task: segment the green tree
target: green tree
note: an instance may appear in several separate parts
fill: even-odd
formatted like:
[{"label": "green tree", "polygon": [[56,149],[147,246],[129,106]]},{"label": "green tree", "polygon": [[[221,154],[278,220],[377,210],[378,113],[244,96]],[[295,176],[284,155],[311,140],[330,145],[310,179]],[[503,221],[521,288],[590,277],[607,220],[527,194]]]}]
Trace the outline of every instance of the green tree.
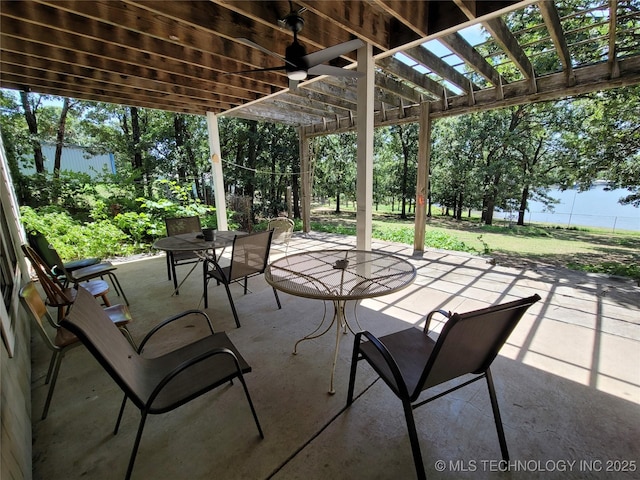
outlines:
[{"label": "green tree", "polygon": [[350,132],[319,137],[314,138],[316,159],[315,186],[321,195],[336,196],[336,213],[341,213],[341,198],[343,194],[354,199],[356,175],[356,137],[355,133]]},{"label": "green tree", "polygon": [[563,165],[563,174],[570,181],[578,183],[581,189],[588,189],[596,179],[607,180],[612,188],[623,188],[629,190],[629,195],[621,199],[621,203],[640,206],[640,86],[634,86],[592,94],[580,99],[574,105],[574,115],[581,120],[581,128],[566,134],[567,151],[574,153]]}]

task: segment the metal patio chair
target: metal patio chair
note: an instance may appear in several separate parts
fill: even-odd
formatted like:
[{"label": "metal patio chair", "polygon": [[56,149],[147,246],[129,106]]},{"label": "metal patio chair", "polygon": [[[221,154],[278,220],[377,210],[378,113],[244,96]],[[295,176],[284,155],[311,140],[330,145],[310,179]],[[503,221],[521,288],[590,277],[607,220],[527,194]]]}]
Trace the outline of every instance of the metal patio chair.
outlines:
[{"label": "metal patio chair", "polygon": [[288,245],[292,236],[294,228],[294,222],[292,219],[285,217],[277,217],[269,220],[267,230],[273,230],[272,244],[285,245],[285,255],[288,249]]},{"label": "metal patio chair", "polygon": [[[49,387],[41,419],[46,419],[55,387],[61,363],[67,351],[81,344],[75,335],[55,322],[49,313],[34,283],[30,281],[20,290],[19,294],[22,305],[31,318],[46,346],[53,352],[50,362],[45,382]],[[130,343],[134,345],[133,341],[126,327],[131,321],[131,317],[126,309],[122,310],[121,305],[107,308],[105,313],[109,319],[125,336]],[[48,323],[55,335],[52,336],[45,326],[44,318]]]},{"label": "metal patio chair", "polygon": [[[414,409],[483,378],[486,379],[503,460],[508,461],[509,456],[491,373],[490,366],[511,333],[528,308],[541,298],[536,294],[530,297],[462,314],[436,310],[427,315],[425,329],[411,328],[378,338],[367,331],[357,333],[355,337],[347,399],[347,407],[352,404],[358,360],[365,360],[380,376],[402,403],[408,430],[417,477],[422,480],[426,478],[413,413]],[[427,335],[431,319],[437,313],[443,314],[448,320],[436,340]],[[459,380],[456,385],[443,392],[417,402],[423,391],[451,380]],[[459,378],[469,374],[475,376],[465,381]]]},{"label": "metal patio chair", "polygon": [[[208,308],[208,281],[214,279],[219,283],[224,284],[237,327],[241,327],[229,286],[233,283],[243,282],[245,295],[247,291],[248,278],[263,274],[268,263],[271,239],[273,232],[271,230],[247,235],[234,237],[230,264],[224,267],[220,266],[214,255],[205,259],[203,276],[204,282],[204,307]],[[272,289],[279,309],[281,305],[275,288]]]},{"label": "metal patio chair", "polygon": [[[224,332],[215,333],[206,313],[196,310],[190,310],[165,320],[150,330],[136,350],[124,340],[96,302],[86,290],[79,289],[78,297],[69,314],[62,322],[62,326],[76,335],[123,391],[124,397],[114,431],[117,434],[127,400],[131,401],[140,411],[141,417],[126,473],[127,480],[131,477],[144,426],[148,415],[166,413],[202,395],[219,386],[230,383],[237,378],[242,386],[260,436],[264,436],[243,375],[251,371],[250,367]],[[145,357],[143,351],[149,340],[164,327],[182,318],[188,318],[191,323],[193,314],[205,321],[210,334],[156,357]]]},{"label": "metal patio chair", "polygon": [[118,296],[122,296],[128,306],[129,304],[128,300],[115,274],[116,267],[109,262],[104,261],[72,270],[67,269],[56,249],[52,246],[41,232],[35,231],[27,233],[29,244],[57,278],[62,280],[65,287],[77,284],[98,278],[102,279],[107,275],[111,281]]},{"label": "metal patio chair", "polygon": [[[23,244],[21,247],[24,254],[31,264],[34,271],[47,298],[46,303],[50,306],[58,309],[57,322],[59,323],[65,315],[68,308],[75,301],[76,290],[72,288],[64,286],[56,275],[50,270],[48,266],[40,257],[29,245]],[[93,279],[82,284],[94,297],[100,298],[106,307],[110,307],[111,305],[107,295],[109,291],[109,286],[105,281]]]},{"label": "metal patio chair", "polygon": [[[196,216],[187,217],[165,218],[165,224],[168,237],[187,233],[202,233],[200,218]],[[177,251],[167,251],[166,254],[168,280],[173,279],[175,294],[179,295],[178,284],[175,266],[193,263],[197,263],[200,259],[195,252]]]}]

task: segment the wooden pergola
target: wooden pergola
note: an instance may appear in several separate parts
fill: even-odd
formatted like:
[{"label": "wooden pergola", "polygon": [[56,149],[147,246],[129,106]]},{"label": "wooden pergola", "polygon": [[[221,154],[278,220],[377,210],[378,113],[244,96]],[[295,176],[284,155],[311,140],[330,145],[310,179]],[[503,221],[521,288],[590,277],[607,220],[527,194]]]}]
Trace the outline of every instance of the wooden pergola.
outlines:
[{"label": "wooden pergola", "polygon": [[[311,193],[308,144],[311,137],[353,130],[358,132],[358,171],[357,198],[358,248],[369,248],[371,240],[373,131],[376,126],[420,121],[419,158],[414,249],[423,251],[431,120],[442,117],[564,97],[640,83],[640,7],[635,0],[595,0],[584,10],[570,11],[563,0],[519,1],[434,0],[288,1],[208,0],[162,1],[105,0],[88,2],[81,0],[0,0],[0,87],[207,116],[217,205],[225,204],[216,117],[223,115],[297,126],[300,137],[302,204],[304,227],[308,231]],[[322,77],[309,78],[290,91],[285,71],[228,74],[242,70],[277,67],[283,62],[263,49],[283,54],[293,35],[280,21],[293,9],[304,18],[304,26],[297,36],[309,53],[357,38],[366,45],[331,62],[334,66],[358,69],[362,78]],[[543,20],[520,31],[511,31],[503,18],[513,13],[533,13]],[[489,34],[480,50],[467,33],[479,25]],[[540,40],[527,44],[523,39],[531,31],[540,31]],[[224,210],[219,208],[219,225],[226,225]],[[240,39],[244,37],[264,48],[253,48]],[[536,62],[537,55],[545,55],[546,62]],[[533,67],[544,63],[546,70]]]}]

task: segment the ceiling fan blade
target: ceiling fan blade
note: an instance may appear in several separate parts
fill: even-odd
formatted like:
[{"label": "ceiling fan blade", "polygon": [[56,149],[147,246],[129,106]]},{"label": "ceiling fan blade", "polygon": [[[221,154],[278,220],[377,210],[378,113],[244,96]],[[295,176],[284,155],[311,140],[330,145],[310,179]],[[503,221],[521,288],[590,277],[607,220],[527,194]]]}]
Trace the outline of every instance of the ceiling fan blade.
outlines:
[{"label": "ceiling fan blade", "polygon": [[308,74],[313,75],[328,75],[341,77],[345,77],[358,78],[363,76],[363,73],[354,70],[350,70],[338,67],[327,65],[316,65],[308,70]]},{"label": "ceiling fan blade", "polygon": [[358,39],[354,39],[319,51],[308,54],[303,58],[311,68],[312,67],[321,64],[364,46],[364,42]]},{"label": "ceiling fan blade", "polygon": [[248,39],[244,38],[236,38],[235,40],[246,45],[259,50],[267,54],[275,57],[294,67],[297,66],[290,62],[284,57],[263,47],[260,45]]},{"label": "ceiling fan blade", "polygon": [[272,67],[257,69],[244,70],[242,71],[228,72],[223,75],[226,75],[242,74],[259,72],[272,71],[285,70],[287,66],[282,66],[278,67]]}]

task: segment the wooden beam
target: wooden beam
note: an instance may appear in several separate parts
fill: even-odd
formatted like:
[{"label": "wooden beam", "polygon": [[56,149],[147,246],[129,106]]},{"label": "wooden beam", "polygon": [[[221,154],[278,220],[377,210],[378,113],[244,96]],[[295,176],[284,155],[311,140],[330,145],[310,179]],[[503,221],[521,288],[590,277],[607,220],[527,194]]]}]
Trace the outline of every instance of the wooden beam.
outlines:
[{"label": "wooden beam", "polygon": [[566,76],[568,86],[575,84],[575,77],[572,64],[571,57],[555,3],[551,0],[544,0],[538,4],[547,29],[550,35]]},{"label": "wooden beam", "polygon": [[310,220],[312,189],[312,180],[309,141],[309,137],[306,136],[303,128],[298,128],[299,142],[299,150],[300,166],[301,170],[300,174],[301,184],[301,194],[303,233],[310,233]]},{"label": "wooden beam", "polygon": [[533,66],[531,62],[515,37],[508,28],[504,21],[500,18],[494,18],[483,23],[484,26],[491,34],[496,43],[500,46],[526,78],[531,80],[535,78],[535,74]]},{"label": "wooden beam", "polygon": [[[445,87],[434,80],[394,58],[389,57],[378,60],[378,64],[387,71],[423,89],[435,98],[443,98]],[[454,93],[448,90],[447,95],[454,95]]]},{"label": "wooden beam", "polygon": [[620,71],[617,56],[616,40],[617,36],[617,12],[618,0],[609,0],[609,10],[610,14],[609,21],[609,41],[608,62],[611,78],[615,78],[620,75]]},{"label": "wooden beam", "polygon": [[479,53],[458,33],[454,33],[438,38],[443,44],[451,50],[463,60],[477,73],[481,75],[488,80],[494,86],[501,84],[501,79],[500,75],[491,64],[489,64],[483,56]]},{"label": "wooden beam", "polygon": [[[441,102],[431,102],[430,115],[432,119],[442,118],[537,102],[550,101],[593,92],[639,84],[640,80],[640,57],[633,57],[619,61],[621,75],[614,79],[610,78],[607,62],[575,69],[576,77],[576,84],[570,87],[566,85],[564,72],[548,75],[538,79],[538,92],[532,93],[529,89],[529,80],[523,80],[504,85],[504,99],[496,100],[495,88],[482,90],[475,93],[476,105],[469,105],[465,95],[450,99],[448,109],[444,110]],[[386,111],[387,120],[383,122],[380,113],[376,114],[375,126],[414,122],[420,121],[420,105],[414,105],[405,108],[401,115],[397,109]],[[313,125],[305,127],[305,134],[312,136],[353,131],[355,125],[347,125],[343,123],[328,122],[322,130]]]},{"label": "wooden beam", "polygon": [[421,64],[448,81],[452,83],[465,92],[469,92],[470,88],[474,90],[479,90],[478,86],[474,84],[457,70],[445,62],[439,57],[423,47],[419,46],[405,51],[403,53],[417,62]]}]

